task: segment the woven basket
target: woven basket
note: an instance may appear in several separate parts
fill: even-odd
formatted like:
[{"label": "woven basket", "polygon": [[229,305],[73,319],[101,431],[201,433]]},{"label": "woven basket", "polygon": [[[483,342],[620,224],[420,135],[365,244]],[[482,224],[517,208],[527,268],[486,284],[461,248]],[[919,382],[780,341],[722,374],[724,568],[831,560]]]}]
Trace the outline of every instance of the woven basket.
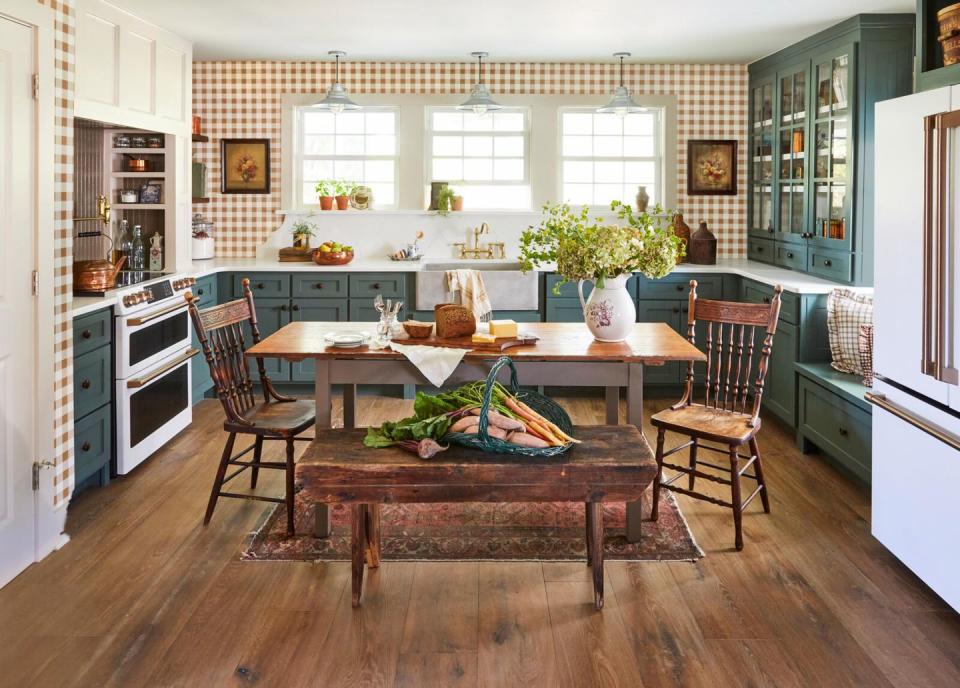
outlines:
[{"label": "woven basket", "polygon": [[480,411],[478,434],[448,433],[444,439],[453,443],[491,453],[506,454],[545,458],[556,456],[569,450],[574,443],[567,443],[561,446],[542,448],[523,447],[492,437],[488,433],[488,414],[498,370],[508,365],[511,373],[509,388],[510,393],[546,419],[557,425],[561,430],[569,435],[573,434],[572,422],[564,409],[550,398],[535,392],[520,391],[517,376],[517,372],[513,362],[509,357],[503,356],[498,359],[491,369],[486,379],[484,395]]}]

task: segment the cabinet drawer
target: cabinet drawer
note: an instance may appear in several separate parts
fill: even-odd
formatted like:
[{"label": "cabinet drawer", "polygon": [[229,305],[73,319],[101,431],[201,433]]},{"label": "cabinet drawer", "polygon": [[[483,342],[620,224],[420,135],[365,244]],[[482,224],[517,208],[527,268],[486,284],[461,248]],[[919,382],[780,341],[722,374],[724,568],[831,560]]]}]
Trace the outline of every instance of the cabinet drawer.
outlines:
[{"label": "cabinet drawer", "polygon": [[546,322],[584,322],[583,309],[578,298],[552,298],[547,300],[546,311]]},{"label": "cabinet drawer", "polygon": [[684,299],[688,297],[691,279],[697,281],[697,297],[708,299],[723,299],[723,274],[701,273],[675,272],[666,277],[658,280],[652,280],[641,276],[637,276],[637,298],[643,300]]},{"label": "cabinet drawer", "polygon": [[111,406],[107,405],[75,422],[74,430],[75,455],[75,483],[79,484],[109,464],[111,459],[112,433]]},{"label": "cabinet drawer", "polygon": [[[578,289],[578,283],[575,281],[565,283],[560,287],[559,294],[555,294],[553,289],[562,279],[558,274],[548,274],[545,281],[546,287],[546,299],[565,298],[570,298],[579,300]],[[630,296],[635,297],[639,277],[635,275],[627,281],[626,287]],[[585,299],[588,298],[594,287],[594,282],[586,281],[583,287],[583,294]]]},{"label": "cabinet drawer", "polygon": [[82,417],[94,410],[110,402],[112,397],[111,352],[111,347],[103,347],[74,358],[74,417]]},{"label": "cabinet drawer", "polygon": [[78,356],[108,344],[112,341],[113,320],[112,309],[107,308],[102,310],[80,316],[74,319],[73,328],[73,337],[74,355]]},{"label": "cabinet drawer", "polygon": [[796,270],[805,270],[807,263],[807,248],[795,246],[787,244],[776,244],[776,252],[775,263],[780,266]]},{"label": "cabinet drawer", "polygon": [[808,255],[808,272],[821,277],[846,282],[850,282],[852,278],[852,255],[848,253],[811,248]]},{"label": "cabinet drawer", "polygon": [[196,283],[191,290],[198,301],[198,308],[205,309],[216,305],[218,301],[217,275],[209,275],[198,279]]},{"label": "cabinet drawer", "polygon": [[349,297],[354,298],[370,298],[372,304],[372,299],[379,293],[385,298],[399,298],[404,299],[406,295],[406,275],[402,273],[359,273],[349,275]]},{"label": "cabinet drawer", "polygon": [[822,450],[866,481],[870,480],[871,454],[871,415],[805,377],[801,377],[799,392],[799,431]]},{"label": "cabinet drawer", "polygon": [[310,274],[306,275],[296,274],[292,276],[292,295],[294,299],[307,298],[348,298],[348,275],[323,273],[324,274]]},{"label": "cabinet drawer", "polygon": [[[742,291],[741,300],[751,303],[770,303],[773,295],[773,287],[761,283],[745,280],[742,285]],[[781,296],[781,302],[780,319],[794,324],[799,324],[799,311],[800,307],[799,296],[792,292],[782,291]]]},{"label": "cabinet drawer", "polygon": [[242,280],[248,276],[250,280],[250,287],[255,298],[266,297],[288,297],[290,293],[290,276],[282,273],[252,273],[248,275],[238,273],[233,275],[232,282],[232,298],[239,298],[243,296]]},{"label": "cabinet drawer", "polygon": [[775,260],[775,244],[773,240],[761,239],[750,237],[748,240],[748,259],[772,264]]},{"label": "cabinet drawer", "polygon": [[[379,322],[380,316],[373,304],[372,299],[350,299],[348,309],[349,321],[354,322]],[[402,310],[398,316],[398,321],[403,322],[406,318],[406,314]],[[372,327],[370,333],[374,331]]]}]

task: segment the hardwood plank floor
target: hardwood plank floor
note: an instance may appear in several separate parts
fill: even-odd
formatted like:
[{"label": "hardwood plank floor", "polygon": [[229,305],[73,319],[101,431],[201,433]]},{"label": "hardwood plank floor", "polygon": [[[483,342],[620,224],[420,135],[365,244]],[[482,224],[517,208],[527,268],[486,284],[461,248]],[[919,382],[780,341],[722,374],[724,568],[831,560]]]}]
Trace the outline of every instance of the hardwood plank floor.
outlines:
[{"label": "hardwood plank floor", "polygon": [[[522,562],[386,563],[365,575],[363,607],[351,608],[349,563],[240,562],[239,547],[267,505],[222,499],[208,529],[199,524],[223,439],[219,404],[205,400],[196,407],[193,426],[129,476],[79,496],[70,507],[67,527],[72,542],[0,589],[0,686],[213,686],[245,684],[291,686],[941,686],[960,686],[960,618],[869,535],[869,492],[831,468],[821,457],[798,454],[789,431],[768,420],[759,436],[773,505],[769,516],[753,503],[744,516],[745,550],[735,553],[730,511],[680,496],[679,503],[707,557],[695,564],[607,562],[604,612],[593,612],[588,568],[581,562]],[[379,397],[360,397],[359,424],[404,416],[411,402]],[[602,398],[561,398],[577,423],[603,422]],[[280,493],[283,476],[272,471],[261,474],[261,490]],[[647,401],[647,416],[670,403],[657,399]],[[267,457],[281,458],[282,447],[268,446]]]}]

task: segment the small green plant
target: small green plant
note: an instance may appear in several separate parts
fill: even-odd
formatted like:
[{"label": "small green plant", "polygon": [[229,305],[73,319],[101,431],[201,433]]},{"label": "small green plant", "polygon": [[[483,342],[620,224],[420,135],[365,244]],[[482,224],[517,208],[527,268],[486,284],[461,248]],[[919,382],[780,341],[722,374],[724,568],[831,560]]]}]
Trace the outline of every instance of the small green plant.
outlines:
[{"label": "small green plant", "polygon": [[437,203],[437,214],[444,215],[448,214],[451,208],[451,204],[456,195],[452,188],[445,186],[439,191]]},{"label": "small green plant", "polygon": [[295,238],[311,237],[315,236],[314,225],[302,220],[295,223],[290,230]]},{"label": "small green plant", "polygon": [[353,182],[349,182],[344,180],[333,180],[334,192],[334,196],[347,196],[351,195],[352,191],[355,186]]},{"label": "small green plant", "polygon": [[331,192],[330,183],[325,180],[321,180],[316,184],[315,189],[316,192],[319,197],[328,197],[332,196]]}]

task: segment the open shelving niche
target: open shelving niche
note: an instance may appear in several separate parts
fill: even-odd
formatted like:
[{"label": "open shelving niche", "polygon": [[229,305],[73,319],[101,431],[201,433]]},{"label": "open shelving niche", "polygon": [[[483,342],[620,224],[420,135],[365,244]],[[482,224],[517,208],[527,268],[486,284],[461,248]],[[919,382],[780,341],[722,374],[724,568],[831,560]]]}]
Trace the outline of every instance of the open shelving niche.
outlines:
[{"label": "open shelving niche", "polygon": [[[168,267],[170,260],[170,241],[176,230],[175,189],[175,173],[176,167],[172,153],[176,148],[176,136],[126,128],[109,128],[104,130],[104,152],[103,159],[105,192],[112,208],[111,238],[115,240],[120,220],[127,219],[131,232],[135,225],[141,225],[143,238],[149,249],[150,238],[156,231],[163,237],[164,269]],[[139,192],[143,184],[153,179],[161,185],[161,201],[157,203],[121,203],[120,191],[134,189]],[[140,136],[164,136],[164,146],[160,148],[118,148],[113,146],[114,137],[117,133]],[[131,154],[146,159],[148,169],[144,172],[128,172],[124,166],[124,159]]]}]

